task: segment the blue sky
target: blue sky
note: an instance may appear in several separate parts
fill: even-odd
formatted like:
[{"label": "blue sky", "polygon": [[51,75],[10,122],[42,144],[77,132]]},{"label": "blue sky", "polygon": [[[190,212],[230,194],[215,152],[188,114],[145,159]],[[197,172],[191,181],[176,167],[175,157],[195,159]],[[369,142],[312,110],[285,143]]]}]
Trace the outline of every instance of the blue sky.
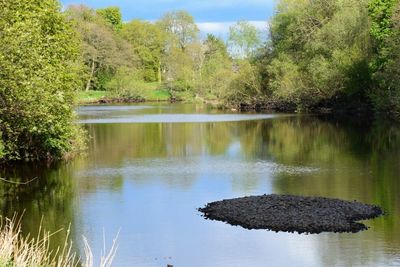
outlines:
[{"label": "blue sky", "polygon": [[204,32],[213,33],[219,35],[225,35],[230,25],[234,22],[240,20],[245,20],[250,21],[260,29],[265,29],[266,25],[266,21],[270,18],[274,11],[275,0],[183,0],[94,0],[60,0],[64,6],[71,4],[84,4],[94,8],[98,8],[110,6],[119,6],[122,11],[124,20],[127,21],[135,18],[153,21],[159,18],[163,13],[173,10],[185,10],[191,13],[194,17],[200,28]]}]

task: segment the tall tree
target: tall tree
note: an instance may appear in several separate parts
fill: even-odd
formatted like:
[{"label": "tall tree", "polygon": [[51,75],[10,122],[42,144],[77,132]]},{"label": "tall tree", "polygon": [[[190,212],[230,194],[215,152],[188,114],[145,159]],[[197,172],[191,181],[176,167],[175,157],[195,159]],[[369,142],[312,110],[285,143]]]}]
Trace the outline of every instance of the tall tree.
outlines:
[{"label": "tall tree", "polygon": [[195,42],[198,38],[199,30],[197,26],[194,21],[194,18],[190,14],[185,11],[175,11],[167,13],[160,19],[159,24],[162,29],[166,32],[171,34],[171,42],[177,42],[178,46],[183,50],[191,43]]},{"label": "tall tree", "polygon": [[96,11],[85,6],[79,5],[81,6],[70,6],[66,12],[69,18],[73,21],[76,28],[80,35],[82,42],[82,51],[85,63],[87,67],[86,83],[85,90],[95,89],[101,87],[101,84],[99,84],[100,76],[111,72],[111,74],[115,72],[118,67],[123,66],[127,66],[131,67],[135,65],[136,61],[131,45],[122,38],[107,25],[103,18],[98,15]]},{"label": "tall tree", "polygon": [[374,43],[373,47],[375,52],[372,63],[370,64],[375,84],[370,93],[371,99],[378,111],[394,114],[395,116],[400,117],[400,73],[399,69],[400,59],[400,2],[393,0],[371,0],[369,3],[369,14],[371,18],[371,33]]},{"label": "tall tree", "polygon": [[328,102],[339,97],[343,100],[352,99],[355,103],[364,97],[370,81],[368,66],[371,45],[369,33],[369,25],[367,5],[367,0],[358,1],[354,0],[323,0],[309,1],[281,0],[277,6],[278,10],[271,23],[271,46],[265,51],[272,54],[270,62],[265,76],[269,76],[269,86],[274,97],[280,100],[293,103],[299,108],[308,108],[316,105],[322,101]]},{"label": "tall tree", "polygon": [[393,15],[395,10],[396,4],[399,1],[393,0],[371,0],[368,6],[369,10],[369,14],[371,18],[371,35],[375,43],[374,47],[375,51],[378,56],[376,59],[377,60],[374,67],[375,69],[379,69],[388,59],[388,40],[392,37],[394,24],[393,23]]},{"label": "tall tree", "polygon": [[0,5],[0,111],[0,129],[4,147],[3,158],[7,160],[25,160],[58,159],[73,151],[80,144],[78,136],[78,127],[75,123],[73,110],[75,94],[80,85],[79,80],[79,41],[70,24],[60,12],[60,6],[57,0],[27,0],[13,1],[1,0]]},{"label": "tall tree", "polygon": [[240,58],[248,58],[252,56],[255,51],[259,48],[262,43],[261,38],[261,34],[259,30],[253,25],[246,21],[239,21],[234,25],[230,27],[229,32],[229,36],[228,43],[230,47],[231,52],[235,57]]},{"label": "tall tree", "polygon": [[134,20],[123,26],[121,33],[122,36],[132,45],[135,55],[137,55],[140,61],[140,67],[142,70],[144,80],[150,82],[157,81],[161,84],[161,60],[164,49],[165,41],[165,33],[156,25],[149,22]]}]

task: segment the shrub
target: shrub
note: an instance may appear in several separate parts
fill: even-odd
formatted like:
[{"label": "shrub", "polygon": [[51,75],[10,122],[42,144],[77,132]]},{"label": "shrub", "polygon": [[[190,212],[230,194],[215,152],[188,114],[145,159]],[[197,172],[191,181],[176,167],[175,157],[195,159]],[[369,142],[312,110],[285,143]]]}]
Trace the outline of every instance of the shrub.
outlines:
[{"label": "shrub", "polygon": [[115,75],[106,85],[106,90],[110,91],[114,97],[122,98],[132,100],[142,101],[145,98],[143,97],[144,93],[145,82],[138,79],[136,75],[137,73],[133,70],[129,68],[125,67],[120,67],[117,71]]}]

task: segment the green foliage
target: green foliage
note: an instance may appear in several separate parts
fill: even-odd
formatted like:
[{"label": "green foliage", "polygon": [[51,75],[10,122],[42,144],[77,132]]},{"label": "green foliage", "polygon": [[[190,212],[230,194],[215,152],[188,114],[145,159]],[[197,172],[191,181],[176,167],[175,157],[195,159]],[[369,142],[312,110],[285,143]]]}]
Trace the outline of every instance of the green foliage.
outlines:
[{"label": "green foliage", "polygon": [[209,34],[203,44],[204,48],[204,60],[203,65],[201,71],[201,78],[198,87],[198,93],[205,96],[213,96],[222,100],[230,89],[230,84],[234,76],[232,62],[227,51],[227,47],[223,41],[213,35]]},{"label": "green foliage", "polygon": [[399,61],[400,40],[399,27],[399,2],[395,0],[320,0],[312,1],[282,0],[278,3],[277,12],[271,23],[271,41],[264,54],[268,61],[263,61],[266,67],[260,67],[262,75],[268,84],[268,95],[273,101],[289,102],[294,104],[301,109],[313,108],[319,105],[337,105],[337,101],[342,102],[342,107],[348,105],[359,108],[360,103],[368,108],[371,102],[376,111],[400,114],[400,77],[398,69]]},{"label": "green foliage", "polygon": [[105,91],[82,91],[78,93],[78,103],[80,104],[89,103],[93,103],[105,98],[109,95],[109,92]]},{"label": "green foliage", "polygon": [[73,108],[76,89],[80,87],[79,78],[80,69],[79,58],[79,43],[76,35],[71,26],[60,12],[60,4],[54,0],[22,0],[17,2],[9,1],[0,1],[0,78],[0,129],[2,133],[3,151],[3,160],[25,160],[58,159],[63,157],[79,148],[83,144],[80,140],[80,129],[75,125]]},{"label": "green foliage", "polygon": [[114,14],[115,8],[106,8],[98,12],[85,6],[71,6],[67,9],[66,13],[68,17],[73,23],[81,38],[83,59],[86,67],[83,78],[85,82],[85,90],[88,91],[92,89],[103,90],[105,85],[111,78],[117,69],[122,66],[133,67],[136,63],[136,59],[131,45],[109,26],[109,22],[101,16],[109,14]]},{"label": "green foliage", "polygon": [[96,13],[102,17],[113,29],[117,31],[121,29],[123,24],[122,19],[122,15],[119,7],[106,7],[108,8],[98,9],[97,8]]},{"label": "green foliage", "polygon": [[205,52],[206,60],[211,59],[215,56],[221,55],[221,56],[225,58],[229,58],[229,56],[225,42],[221,39],[217,37],[212,34],[207,34],[207,38],[204,42],[204,44],[207,48]]},{"label": "green foliage", "polygon": [[163,31],[169,34],[169,46],[177,46],[184,50],[190,44],[196,41],[198,37],[199,31],[197,26],[194,21],[194,18],[190,14],[185,11],[175,11],[166,13],[160,20],[158,24]]},{"label": "green foliage", "polygon": [[223,96],[224,99],[230,103],[236,104],[236,105],[244,103],[249,104],[253,104],[261,100],[259,99],[263,97],[261,80],[262,81],[260,73],[257,67],[249,62],[250,61],[242,60],[235,63],[237,64],[236,68],[238,69],[229,85],[229,90],[227,90]]},{"label": "green foliage", "polygon": [[248,58],[252,56],[256,50],[260,47],[261,43],[261,34],[256,27],[252,25],[246,21],[239,21],[234,25],[230,27],[229,32],[229,38],[228,42],[230,47],[230,49],[234,56],[238,58]]},{"label": "green foliage", "polygon": [[393,33],[392,27],[393,27],[392,17],[395,9],[395,4],[399,1],[393,0],[373,0],[368,3],[369,15],[371,18],[371,28],[370,33],[377,43],[378,48],[381,48],[387,40],[387,38],[391,37]]},{"label": "green foliage", "polygon": [[399,68],[400,60],[400,3],[397,1],[377,1],[375,0],[370,2],[369,7],[371,19],[372,19],[371,34],[375,42],[375,47],[376,52],[371,67],[374,72],[373,78],[374,86],[370,92],[369,95],[377,111],[388,113],[400,118],[400,72]]},{"label": "green foliage", "polygon": [[137,100],[139,101],[144,99],[143,95],[144,93],[144,87],[143,89],[144,82],[142,81],[136,76],[135,71],[126,67],[122,67],[117,70],[115,75],[106,85],[106,89],[112,93],[115,97],[122,98],[129,100]]},{"label": "green foliage", "polygon": [[[154,23],[138,20],[134,20],[122,25],[122,28],[117,32],[110,27],[110,14],[119,13],[112,8],[94,10],[82,5],[78,6],[72,5],[66,11],[67,16],[74,24],[81,37],[83,58],[85,66],[85,73],[82,77],[86,85],[84,90],[110,90],[116,96],[132,94],[132,98],[142,96],[142,91],[131,88],[145,87],[147,83],[157,82],[158,86],[163,85],[168,89],[168,96],[181,94],[209,96],[221,96],[226,92],[233,76],[232,60],[229,55],[227,47],[222,40],[210,35],[204,42],[199,39],[199,30],[192,16],[184,11],[176,11],[167,13],[158,21]],[[144,94],[148,98],[159,98]],[[163,98],[167,97],[164,93]]]},{"label": "green foliage", "polygon": [[142,72],[143,79],[148,82],[154,82],[156,81],[161,82],[161,59],[164,48],[166,34],[156,25],[148,22],[137,20],[133,20],[123,26],[121,34],[132,46],[134,50],[133,51],[140,61],[140,68]]},{"label": "green foliage", "polygon": [[370,45],[368,13],[366,1],[345,0],[341,1],[335,0],[301,1],[283,0],[278,4],[278,11],[271,24],[271,46],[266,52],[271,54],[271,61],[265,70],[269,79],[269,85],[271,92],[271,97],[296,104],[302,108],[312,107],[323,101],[328,101],[339,95],[352,96],[363,94],[368,89],[370,78],[368,67],[369,58],[371,53]]},{"label": "green foliage", "polygon": [[4,148],[5,150],[2,140],[2,134],[0,131],[0,162],[5,155],[5,153]]},{"label": "green foliage", "polygon": [[197,74],[195,68],[198,63],[195,58],[197,52],[199,47],[197,46],[190,46],[184,51],[177,47],[171,49],[164,55],[163,59],[164,77],[166,81],[168,88],[173,91],[184,91],[193,90],[196,79]]}]

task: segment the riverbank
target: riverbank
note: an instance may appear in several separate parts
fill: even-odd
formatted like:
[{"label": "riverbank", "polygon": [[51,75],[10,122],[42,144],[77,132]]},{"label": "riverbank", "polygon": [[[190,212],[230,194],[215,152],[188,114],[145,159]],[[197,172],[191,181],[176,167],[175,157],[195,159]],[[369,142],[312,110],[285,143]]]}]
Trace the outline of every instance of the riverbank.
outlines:
[{"label": "riverbank", "polygon": [[345,101],[342,99],[336,99],[319,103],[308,107],[300,108],[294,103],[272,100],[260,100],[253,103],[244,103],[228,104],[214,97],[205,97],[188,92],[175,92],[172,94],[166,89],[162,89],[151,84],[142,92],[144,92],[140,97],[136,98],[118,96],[106,91],[91,91],[79,92],[78,97],[78,105],[103,104],[125,104],[151,102],[168,102],[201,103],[206,104],[216,109],[225,110],[230,110],[240,112],[267,112],[298,113],[324,115],[330,115],[348,118],[359,118],[365,120],[369,120],[374,117],[383,118],[398,122],[400,119],[400,114],[375,112],[372,105],[364,101]]},{"label": "riverbank", "polygon": [[78,104],[82,105],[87,104],[115,103],[128,103],[151,102],[165,102],[170,101],[171,97],[170,93],[165,89],[154,89],[150,90],[144,90],[140,97],[137,98],[121,97],[110,92],[106,91],[83,91],[79,92],[77,97],[78,99]]}]

